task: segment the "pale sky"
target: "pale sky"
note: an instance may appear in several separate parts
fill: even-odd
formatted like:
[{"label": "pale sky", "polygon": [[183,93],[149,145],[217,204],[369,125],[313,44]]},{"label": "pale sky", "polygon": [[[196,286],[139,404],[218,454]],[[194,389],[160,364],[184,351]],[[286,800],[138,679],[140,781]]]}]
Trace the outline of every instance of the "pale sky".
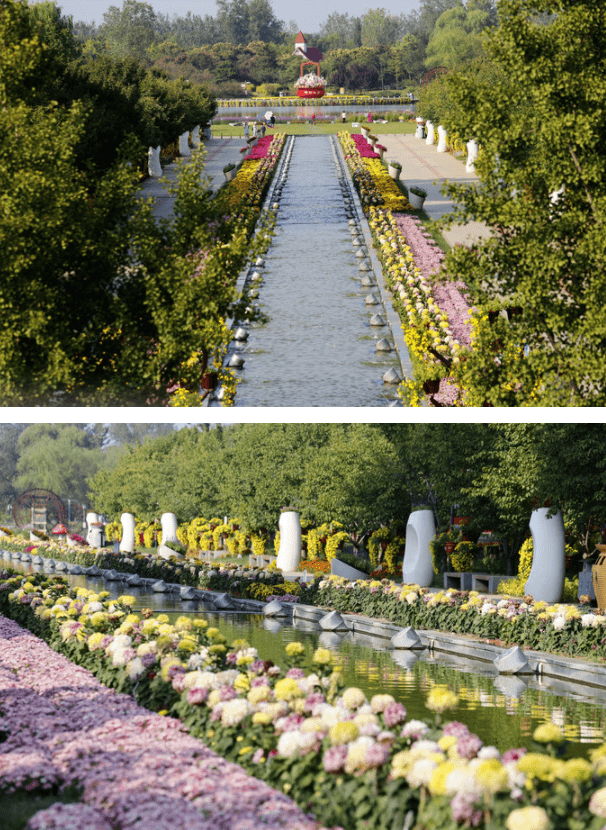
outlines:
[{"label": "pale sky", "polygon": [[[367,0],[330,0],[326,2],[319,0],[307,0],[303,3],[294,3],[289,0],[271,0],[275,15],[287,24],[293,19],[299,28],[309,33],[318,30],[330,13],[337,12],[341,14],[347,13],[353,16],[360,16],[370,8],[382,7],[392,14],[408,14],[419,5],[418,0],[378,0],[374,3]],[[102,23],[104,14],[111,5],[122,7],[122,0],[57,0],[57,4],[64,14],[73,16],[74,22],[79,21],[98,24]],[[216,16],[216,5],[214,0],[147,0],[157,13],[184,16],[189,12],[202,16],[208,14]]]}]

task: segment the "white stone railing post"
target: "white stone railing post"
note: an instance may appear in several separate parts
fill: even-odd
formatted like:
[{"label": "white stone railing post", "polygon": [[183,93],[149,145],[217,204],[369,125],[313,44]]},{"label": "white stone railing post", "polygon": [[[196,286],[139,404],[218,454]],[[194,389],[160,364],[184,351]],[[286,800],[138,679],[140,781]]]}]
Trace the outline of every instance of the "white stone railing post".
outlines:
[{"label": "white stone railing post", "polygon": [[189,131],[188,131],[179,136],[179,152],[180,156],[185,157],[191,156],[191,152],[189,146]]},{"label": "white stone railing post", "polygon": [[447,152],[447,131],[442,125],[438,125],[438,140],[437,153],[443,153]]},{"label": "white stone railing post", "polygon": [[426,126],[426,134],[427,132],[426,141],[426,145],[433,145],[435,141],[435,130],[434,125],[432,121],[428,120]]},{"label": "white stone railing post", "polygon": [[201,145],[200,130],[200,125],[197,125],[192,132],[192,142],[194,149],[198,149]]},{"label": "white stone railing post", "polygon": [[467,173],[475,173],[475,161],[477,160],[479,151],[479,146],[477,142],[472,139],[466,143],[468,157],[467,155],[466,170]]},{"label": "white stone railing post", "polygon": [[402,571],[403,584],[416,584],[422,587],[428,587],[432,584],[434,574],[430,543],[435,535],[435,523],[433,511],[429,508],[413,511],[408,520],[406,532],[406,543]]},{"label": "white stone railing post", "polygon": [[160,162],[160,158],[161,146],[159,145],[155,148],[149,146],[148,155],[148,170],[150,177],[158,178],[162,177],[162,168]]},{"label": "white stone railing post", "polygon": [[283,571],[296,571],[299,565],[301,558],[301,532],[300,517],[298,511],[286,511],[281,513],[279,521],[280,537],[280,543],[279,550],[276,561],[276,567]]},{"label": "white stone railing post", "polygon": [[120,543],[120,552],[131,553],[134,551],[135,541],[135,518],[133,514],[127,513],[123,513],[120,520],[122,525],[122,539]]},{"label": "white stone railing post", "polygon": [[538,508],[531,513],[530,525],[533,541],[533,560],[530,574],[525,586],[525,594],[532,595],[535,601],[544,601],[550,603],[560,602],[564,585],[565,569],[565,533],[561,511],[548,517],[549,508]]}]

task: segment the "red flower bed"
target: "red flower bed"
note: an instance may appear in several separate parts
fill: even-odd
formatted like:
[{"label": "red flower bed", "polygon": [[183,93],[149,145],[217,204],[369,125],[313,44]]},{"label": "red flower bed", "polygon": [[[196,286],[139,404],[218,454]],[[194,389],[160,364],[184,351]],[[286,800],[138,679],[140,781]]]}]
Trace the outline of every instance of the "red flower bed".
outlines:
[{"label": "red flower bed", "polygon": [[310,560],[301,562],[300,566],[301,570],[314,573],[330,573],[331,569],[330,562],[323,560]]},{"label": "red flower bed", "polygon": [[352,138],[356,144],[356,148],[361,156],[364,158],[371,158],[376,159],[380,158],[379,154],[375,152],[362,135],[356,134],[352,134]]}]

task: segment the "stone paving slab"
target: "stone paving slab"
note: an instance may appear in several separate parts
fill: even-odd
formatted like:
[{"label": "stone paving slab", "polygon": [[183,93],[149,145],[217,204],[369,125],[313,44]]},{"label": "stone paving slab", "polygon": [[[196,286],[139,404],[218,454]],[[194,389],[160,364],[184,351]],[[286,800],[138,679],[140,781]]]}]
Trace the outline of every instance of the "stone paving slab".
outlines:
[{"label": "stone paving slab", "polygon": [[[244,145],[243,139],[232,137],[224,139],[210,139],[203,142],[199,151],[206,152],[206,163],[202,179],[210,189],[217,190],[225,181],[223,167],[231,163],[239,164],[243,156],[240,150]],[[149,178],[144,181],[140,189],[140,195],[144,197],[153,197],[156,201],[153,210],[153,215],[157,218],[172,218],[175,196],[170,194],[169,190],[177,181],[179,162],[173,162],[163,168],[163,175],[160,179],[154,178]]]},{"label": "stone paving slab", "polygon": [[[397,160],[402,166],[401,178],[407,187],[414,185],[424,188],[428,193],[424,206],[425,211],[434,221],[453,210],[453,203],[439,191],[446,180],[455,183],[471,183],[478,182],[477,175],[465,172],[465,156],[458,158],[449,153],[437,153],[437,144],[427,145],[424,140],[416,139],[414,134],[380,134],[380,143],[388,149],[385,155],[386,160]],[[490,234],[488,227],[481,222],[471,222],[465,225],[457,225],[442,234],[451,247],[458,244],[468,245]]]}]

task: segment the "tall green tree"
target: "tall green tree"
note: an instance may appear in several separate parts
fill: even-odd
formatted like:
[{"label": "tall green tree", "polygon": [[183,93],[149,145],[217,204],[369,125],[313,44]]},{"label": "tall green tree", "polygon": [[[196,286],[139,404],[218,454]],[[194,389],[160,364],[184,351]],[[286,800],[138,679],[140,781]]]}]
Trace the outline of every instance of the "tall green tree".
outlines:
[{"label": "tall green tree", "polygon": [[74,499],[86,503],[88,487],[87,480],[95,474],[102,460],[102,451],[89,431],[76,425],[42,424],[33,424],[22,432],[18,440],[19,457],[17,463],[15,486],[20,492],[33,487],[51,490],[63,499]]},{"label": "tall green tree", "polygon": [[[487,52],[502,72],[489,84],[471,73],[461,72],[449,81],[449,95],[454,104],[446,125],[462,139],[477,138],[482,147],[477,166],[481,186],[450,186],[446,192],[463,204],[454,221],[479,220],[490,226],[491,237],[469,248],[456,246],[447,258],[445,270],[468,283],[476,309],[473,344],[453,370],[460,385],[467,390],[466,404],[508,406],[603,406],[606,402],[606,323],[602,310],[606,302],[606,282],[603,277],[606,263],[606,158],[602,149],[606,125],[604,59],[606,51],[606,8],[589,0],[503,0],[499,5],[499,26],[488,39]],[[547,15],[548,23],[536,22],[536,11]],[[507,310],[507,315],[487,314]]]},{"label": "tall green tree", "polygon": [[137,0],[124,0],[122,7],[110,6],[108,10],[104,15],[101,33],[106,40],[112,54],[118,57],[134,57],[140,59],[144,59],[150,46],[157,41],[159,33],[159,23],[158,18],[152,6],[148,3]]},{"label": "tall green tree", "polygon": [[401,20],[396,16],[387,12],[384,8],[376,8],[370,9],[361,17],[361,42],[363,46],[367,46],[373,48],[387,49],[399,40],[401,32]]},{"label": "tall green tree", "polygon": [[488,0],[468,0],[466,5],[462,3],[443,12],[437,20],[427,46],[426,57],[426,64],[429,68],[442,66],[452,69],[460,66],[484,54],[482,33],[493,24]]},{"label": "tall green tree", "polygon": [[28,428],[28,424],[10,423],[2,423],[0,427],[0,515],[3,521],[12,521],[12,517],[8,509],[9,505],[13,505],[19,492],[15,484],[15,479],[19,454],[18,440],[23,431]]}]

